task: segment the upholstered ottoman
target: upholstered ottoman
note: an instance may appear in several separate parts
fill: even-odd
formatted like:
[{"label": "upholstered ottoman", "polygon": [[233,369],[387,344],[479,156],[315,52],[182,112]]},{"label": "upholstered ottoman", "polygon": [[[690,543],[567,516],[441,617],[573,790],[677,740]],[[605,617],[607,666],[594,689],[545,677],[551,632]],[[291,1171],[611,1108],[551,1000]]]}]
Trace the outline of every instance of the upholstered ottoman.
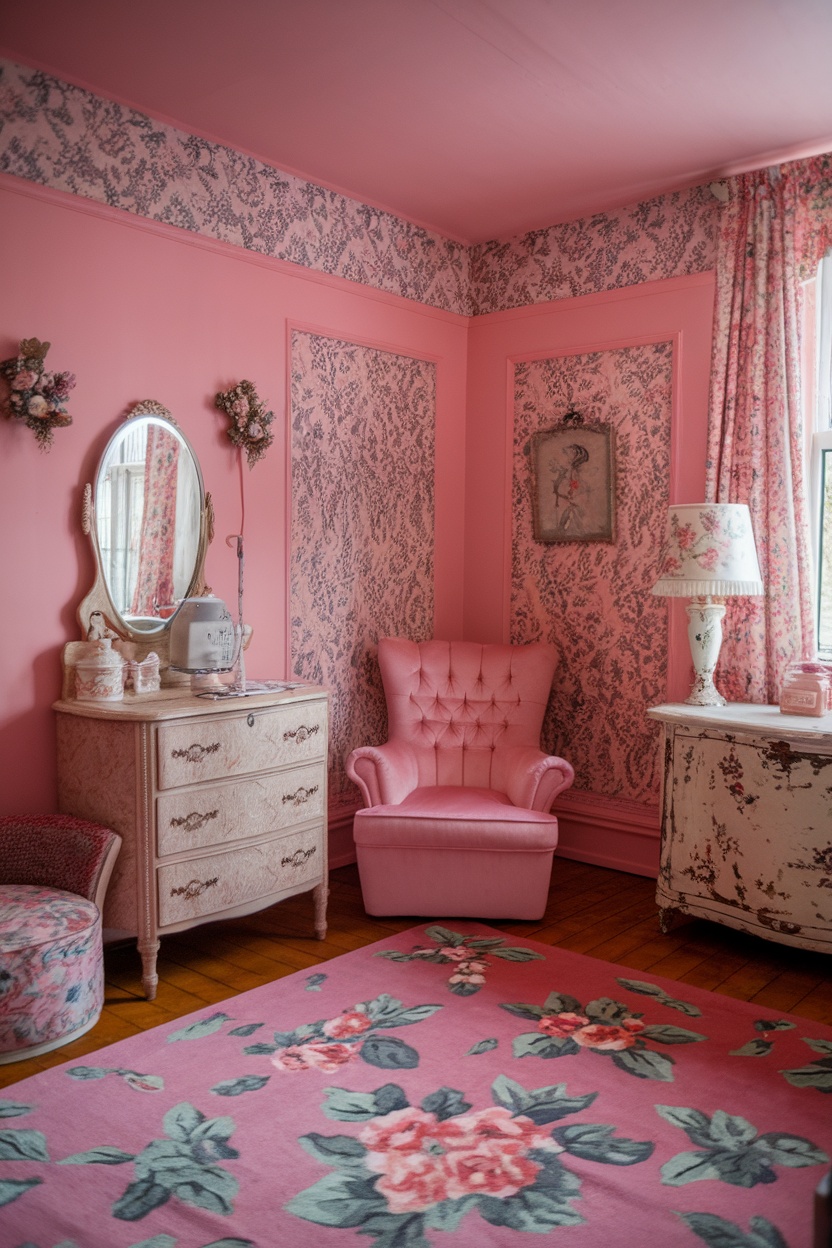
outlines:
[{"label": "upholstered ottoman", "polygon": [[122,838],[109,828],[65,814],[0,816],[0,1063],[21,1060],[66,1044],[91,1028],[100,1016],[103,1003],[103,968],[101,915],[106,891]]},{"label": "upholstered ottoman", "polygon": [[557,818],[549,813],[515,807],[505,795],[490,789],[438,786],[417,788],[397,804],[373,806],[355,813],[354,838],[364,904],[368,914],[517,919],[538,919],[545,911],[558,832]]},{"label": "upholstered ottoman", "polygon": [[84,1033],[98,1021],[103,1004],[104,983],[102,951],[101,916],[95,903],[67,891],[30,885],[0,885],[0,1062],[43,1053]]}]

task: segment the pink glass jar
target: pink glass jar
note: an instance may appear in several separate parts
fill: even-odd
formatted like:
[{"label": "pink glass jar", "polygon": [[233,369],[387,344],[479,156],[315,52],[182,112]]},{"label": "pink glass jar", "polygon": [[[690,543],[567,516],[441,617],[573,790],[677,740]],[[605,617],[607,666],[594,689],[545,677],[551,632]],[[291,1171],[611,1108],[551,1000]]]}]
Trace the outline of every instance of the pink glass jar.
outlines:
[{"label": "pink glass jar", "polygon": [[780,696],[780,710],[784,713],[818,717],[825,715],[832,707],[832,676],[827,665],[816,661],[807,661],[791,664],[786,670]]}]

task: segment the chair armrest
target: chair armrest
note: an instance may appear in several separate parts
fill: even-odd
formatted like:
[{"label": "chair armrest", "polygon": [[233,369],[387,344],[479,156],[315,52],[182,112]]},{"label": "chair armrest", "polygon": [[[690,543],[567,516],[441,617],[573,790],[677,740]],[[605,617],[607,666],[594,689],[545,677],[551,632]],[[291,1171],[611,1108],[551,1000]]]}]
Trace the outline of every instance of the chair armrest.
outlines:
[{"label": "chair armrest", "polygon": [[418,784],[418,766],[411,746],[404,741],[389,741],[379,746],[366,746],[355,749],[349,756],[346,763],[347,774],[360,788],[366,807],[400,803]]},{"label": "chair armrest", "polygon": [[572,785],[574,778],[574,771],[570,763],[560,757],[547,755],[532,747],[518,746],[499,752],[495,759],[494,786],[505,792],[515,806],[526,809],[548,812],[557,796]]}]

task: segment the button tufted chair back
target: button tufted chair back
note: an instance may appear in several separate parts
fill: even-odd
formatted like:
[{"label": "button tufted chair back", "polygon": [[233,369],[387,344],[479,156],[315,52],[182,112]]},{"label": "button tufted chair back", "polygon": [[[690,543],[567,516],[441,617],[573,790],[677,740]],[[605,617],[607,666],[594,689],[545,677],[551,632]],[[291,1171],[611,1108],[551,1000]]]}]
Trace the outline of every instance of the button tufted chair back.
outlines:
[{"label": "button tufted chair back", "polygon": [[419,786],[502,787],[501,753],[512,746],[539,748],[541,730],[556,663],[555,648],[545,643],[521,646],[438,640],[418,643],[402,638],[382,638],[379,642],[379,661],[388,709],[388,739],[406,741],[415,753]]}]

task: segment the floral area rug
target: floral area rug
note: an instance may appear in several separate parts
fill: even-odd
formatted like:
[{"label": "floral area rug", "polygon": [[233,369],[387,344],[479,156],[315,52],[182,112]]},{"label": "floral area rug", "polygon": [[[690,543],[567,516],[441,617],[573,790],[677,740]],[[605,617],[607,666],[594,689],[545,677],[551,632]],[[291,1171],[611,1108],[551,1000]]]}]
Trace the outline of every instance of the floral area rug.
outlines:
[{"label": "floral area rug", "polygon": [[813,1192],[828,1167],[832,1141],[832,1029],[530,941],[514,940],[478,923],[420,926],[327,963],[316,973],[301,972],[26,1080],[0,1094],[0,1243],[3,1248],[125,1248],[512,1248],[544,1242],[571,1248],[711,1245],[715,1248],[810,1248]]}]

